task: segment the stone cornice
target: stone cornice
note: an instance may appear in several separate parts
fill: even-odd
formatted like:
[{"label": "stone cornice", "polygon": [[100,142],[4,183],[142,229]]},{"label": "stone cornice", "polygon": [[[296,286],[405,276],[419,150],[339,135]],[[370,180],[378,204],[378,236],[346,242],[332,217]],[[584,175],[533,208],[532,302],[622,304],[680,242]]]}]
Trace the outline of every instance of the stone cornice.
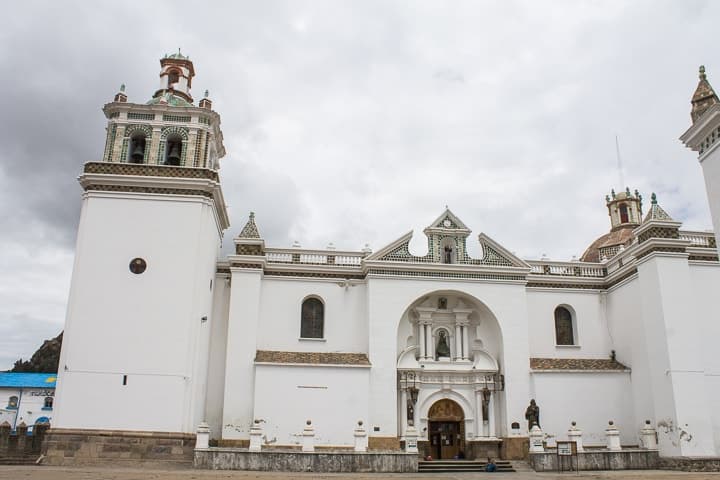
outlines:
[{"label": "stone cornice", "polygon": [[[229,226],[229,220],[226,207],[219,180],[207,178],[173,177],[161,176],[143,176],[124,173],[118,168],[116,173],[83,173],[77,179],[84,190],[92,190],[96,188],[100,190],[121,192],[124,190],[133,193],[176,194],[191,194],[195,192],[213,199],[220,231],[226,230]],[[123,166],[125,164],[113,164],[109,163],[105,165]],[[97,188],[99,187],[111,187],[109,188]]]}]

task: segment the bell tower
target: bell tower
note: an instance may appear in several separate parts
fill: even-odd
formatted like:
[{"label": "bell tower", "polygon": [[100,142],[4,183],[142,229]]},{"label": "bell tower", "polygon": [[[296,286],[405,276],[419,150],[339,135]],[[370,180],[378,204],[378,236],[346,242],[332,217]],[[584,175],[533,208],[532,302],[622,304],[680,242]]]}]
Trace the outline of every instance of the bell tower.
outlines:
[{"label": "bell tower", "polygon": [[208,350],[216,263],[223,233],[230,226],[219,178],[219,160],[225,154],[219,116],[207,95],[196,107],[190,92],[195,72],[191,58],[178,53],[160,59],[160,87],[147,102],[131,103],[124,86],[103,109],[107,122],[106,144],[101,160],[86,163],[78,180],[83,190],[81,212],[59,372],[54,430],[73,429],[115,431],[121,438],[125,432],[163,432],[183,438],[194,431],[204,416]]},{"label": "bell tower", "polygon": [[679,138],[685,145],[698,153],[698,159],[702,167],[716,239],[720,237],[720,149],[717,148],[720,143],[720,100],[708,80],[705,67],[700,65],[698,84],[691,100],[691,114],[692,126]]}]

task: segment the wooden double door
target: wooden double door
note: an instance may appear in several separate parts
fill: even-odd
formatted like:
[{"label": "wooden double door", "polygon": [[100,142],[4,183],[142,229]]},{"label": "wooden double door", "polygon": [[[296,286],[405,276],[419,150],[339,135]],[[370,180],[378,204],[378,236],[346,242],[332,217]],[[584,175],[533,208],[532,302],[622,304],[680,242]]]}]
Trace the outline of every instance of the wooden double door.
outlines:
[{"label": "wooden double door", "polygon": [[430,445],[431,456],[436,459],[445,459],[464,458],[465,454],[465,431],[464,413],[461,407],[455,401],[448,399],[441,399],[433,404],[430,408],[428,414],[428,438]]},{"label": "wooden double door", "polygon": [[429,424],[429,439],[433,458],[438,459],[450,459],[459,458],[465,450],[464,439],[463,422],[457,421],[431,421]]}]

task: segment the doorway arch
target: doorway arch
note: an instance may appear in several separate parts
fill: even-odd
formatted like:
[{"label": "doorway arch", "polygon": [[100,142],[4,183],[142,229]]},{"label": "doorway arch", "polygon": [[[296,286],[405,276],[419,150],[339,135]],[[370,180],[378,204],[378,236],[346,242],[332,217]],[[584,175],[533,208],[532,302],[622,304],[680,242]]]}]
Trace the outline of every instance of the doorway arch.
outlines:
[{"label": "doorway arch", "polygon": [[465,446],[465,414],[461,406],[453,400],[448,398],[444,398],[433,403],[428,412],[428,437],[430,445],[431,456],[436,459],[443,459],[464,458]]}]

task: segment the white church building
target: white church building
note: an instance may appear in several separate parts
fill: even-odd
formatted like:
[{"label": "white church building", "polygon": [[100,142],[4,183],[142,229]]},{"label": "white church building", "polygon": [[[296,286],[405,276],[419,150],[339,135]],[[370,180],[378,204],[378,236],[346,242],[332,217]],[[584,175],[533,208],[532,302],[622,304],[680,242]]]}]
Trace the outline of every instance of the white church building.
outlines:
[{"label": "white church building", "polygon": [[[379,250],[343,251],[330,248],[278,248],[264,243],[262,220],[251,213],[243,228],[230,228],[223,192],[218,163],[225,153],[219,117],[207,95],[195,105],[191,92],[194,69],[190,59],[179,53],[161,59],[160,86],[148,103],[130,103],[123,89],[102,109],[107,119],[107,141],[101,160],[86,164],[79,180],[84,192],[57,388],[52,435],[175,438],[191,438],[203,421],[210,425],[211,437],[219,446],[248,447],[253,420],[261,421],[266,447],[299,446],[307,419],[313,422],[317,447],[352,448],[358,419],[364,422],[369,450],[400,451],[409,425],[417,430],[421,454],[439,458],[497,456],[514,459],[527,449],[528,422],[524,415],[531,398],[540,406],[540,428],[553,439],[564,440],[572,420],[582,429],[585,446],[603,445],[609,419],[619,428],[623,445],[638,445],[638,433],[648,419],[657,430],[661,456],[720,456],[720,321],[720,266],[714,233],[684,230],[654,195],[622,189],[607,196],[608,229],[576,262],[526,261],[492,239],[492,225],[467,225],[449,209],[429,214],[423,233],[407,232]],[[720,220],[720,103],[702,72],[692,104],[692,125],[681,140],[700,154],[716,233]],[[408,251],[413,234],[427,237],[427,252],[419,257]],[[219,257],[225,231],[234,237],[235,254]],[[467,245],[478,241],[481,255],[470,257]]]}]

